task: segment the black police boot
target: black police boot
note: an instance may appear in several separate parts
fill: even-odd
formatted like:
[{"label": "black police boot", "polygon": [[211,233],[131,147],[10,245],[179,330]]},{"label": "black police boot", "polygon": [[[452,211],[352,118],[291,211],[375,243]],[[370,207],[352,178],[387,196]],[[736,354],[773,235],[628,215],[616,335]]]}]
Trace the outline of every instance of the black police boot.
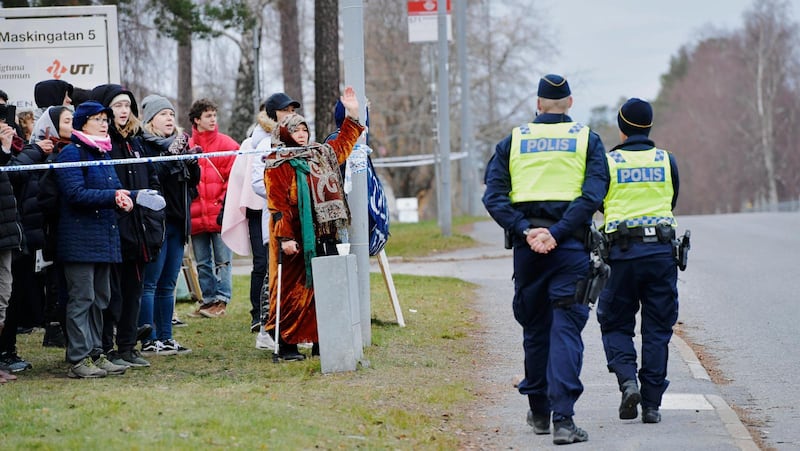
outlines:
[{"label": "black police boot", "polygon": [[540,415],[534,414],[532,410],[529,410],[527,414],[527,424],[532,427],[535,434],[540,435],[550,434],[550,415]]},{"label": "black police boot", "polygon": [[643,407],[642,412],[642,423],[659,423],[661,420],[661,415],[658,408],[650,407]]},{"label": "black police boot", "polygon": [[571,418],[568,418],[557,422],[553,422],[554,429],[553,438],[553,443],[557,445],[569,444],[588,441],[588,434],[582,429],[577,427]]},{"label": "black police boot", "polygon": [[641,395],[636,380],[628,380],[624,382],[620,388],[622,393],[621,398],[621,402],[619,408],[619,418],[625,420],[635,419],[638,415],[638,409],[637,405],[641,402]]}]

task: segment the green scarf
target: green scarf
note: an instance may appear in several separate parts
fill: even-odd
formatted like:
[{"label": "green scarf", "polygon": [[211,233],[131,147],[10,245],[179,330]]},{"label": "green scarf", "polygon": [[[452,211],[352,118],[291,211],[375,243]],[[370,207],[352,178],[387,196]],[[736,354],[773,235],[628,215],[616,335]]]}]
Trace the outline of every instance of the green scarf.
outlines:
[{"label": "green scarf", "polygon": [[295,169],[297,182],[298,198],[298,206],[301,226],[302,244],[305,262],[306,276],[306,287],[311,287],[313,283],[311,258],[316,257],[316,239],[313,221],[311,195],[307,177],[310,172],[310,167],[306,160],[299,158],[294,158],[289,160],[289,164]]}]

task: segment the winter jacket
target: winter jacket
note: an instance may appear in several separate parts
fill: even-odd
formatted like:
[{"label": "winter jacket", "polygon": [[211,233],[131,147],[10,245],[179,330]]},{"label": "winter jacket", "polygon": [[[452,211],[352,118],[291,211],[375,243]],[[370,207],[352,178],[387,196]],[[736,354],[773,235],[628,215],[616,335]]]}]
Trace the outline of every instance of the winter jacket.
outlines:
[{"label": "winter jacket", "polygon": [[[235,156],[227,157],[201,158],[199,162],[201,170],[201,178],[198,188],[199,195],[191,204],[192,234],[207,233],[221,233],[221,226],[217,223],[217,219],[224,204],[228,181],[233,164],[235,160]],[[213,130],[201,132],[193,127],[193,134],[189,142],[190,148],[198,144],[205,153],[223,151],[234,151],[239,149],[238,143],[228,136],[218,132],[218,127]]]},{"label": "winter jacket", "polygon": [[[63,262],[106,263],[121,263],[121,249],[119,232],[117,222],[115,197],[116,191],[122,187],[113,166],[90,166],[85,168],[78,167],[60,168],[56,170],[58,185],[60,190],[57,253],[58,259]],[[72,144],[65,147],[55,159],[59,163],[80,161],[82,153],[88,161],[110,159],[109,155],[80,141],[73,135]]]},{"label": "winter jacket", "polygon": [[[44,171],[39,170],[35,171],[22,171],[8,173],[14,190],[21,222],[24,232],[27,252],[32,253],[37,249],[42,249],[44,245],[43,216],[37,198],[39,190],[39,178]],[[43,163],[48,156],[37,144],[26,144],[22,151],[11,158],[10,165],[26,165]]]},{"label": "winter jacket", "polygon": [[[6,172],[0,172],[0,250],[22,250],[24,238],[23,231],[21,224],[19,224],[16,200],[11,182]],[[11,154],[0,150],[0,165],[6,165],[11,158]]]},{"label": "winter jacket", "polygon": [[[161,192],[166,202],[165,210],[166,222],[181,226],[184,233],[183,240],[187,243],[191,232],[191,219],[190,208],[193,198],[197,196],[197,185],[200,179],[200,169],[196,160],[183,160],[159,162],[154,164],[161,188]],[[161,138],[145,133],[141,137],[146,156],[152,156],[169,155],[168,148],[172,140],[168,138]]]},{"label": "winter jacket", "polygon": [[[161,248],[164,237],[164,222],[165,214],[163,210],[155,211],[136,204],[130,212],[117,209],[117,219],[119,227],[122,255],[123,261],[131,261],[148,262],[154,260]],[[115,165],[114,168],[123,188],[129,190],[134,197],[138,190],[145,189],[161,190],[155,167],[152,163],[138,163],[127,165]],[[137,158],[145,156],[145,151],[141,137],[123,138],[113,125],[109,130],[113,147],[109,153],[112,159],[120,159]]]}]

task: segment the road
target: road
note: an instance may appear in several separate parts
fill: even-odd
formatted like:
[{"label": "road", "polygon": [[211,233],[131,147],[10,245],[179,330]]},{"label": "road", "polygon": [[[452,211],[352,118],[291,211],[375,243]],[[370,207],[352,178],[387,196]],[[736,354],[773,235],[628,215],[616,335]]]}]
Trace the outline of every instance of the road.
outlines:
[{"label": "road", "polygon": [[759,429],[767,445],[779,450],[800,450],[800,384],[795,383],[800,377],[800,316],[798,286],[800,282],[800,266],[797,261],[800,249],[800,213],[755,213],[747,214],[678,217],[679,230],[692,229],[692,246],[688,270],[679,274],[680,318],[689,340],[704,347],[716,361],[716,365],[728,382],[720,385],[720,391],[729,404],[744,408],[754,420],[760,423]]}]

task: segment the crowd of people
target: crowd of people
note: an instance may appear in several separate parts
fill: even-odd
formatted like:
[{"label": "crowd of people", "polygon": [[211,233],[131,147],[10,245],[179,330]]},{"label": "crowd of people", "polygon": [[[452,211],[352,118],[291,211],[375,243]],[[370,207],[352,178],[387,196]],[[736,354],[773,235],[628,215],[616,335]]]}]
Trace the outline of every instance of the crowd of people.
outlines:
[{"label": "crowd of people", "polygon": [[[335,254],[337,238],[348,227],[350,218],[340,170],[364,127],[358,123],[359,104],[352,88],[347,88],[340,100],[349,118],[338,139],[326,145],[310,142],[307,121],[294,111],[302,105],[282,92],[268,97],[242,146],[217,128],[217,105],[209,99],[197,99],[190,107],[191,134],[178,127],[174,105],[166,97],[151,93],[139,103],[132,92],[117,84],[104,84],[89,90],[76,88],[61,79],[37,82],[34,92],[37,109],[10,114],[8,93],[0,92],[0,166],[85,162],[42,170],[0,171],[0,384],[17,379],[17,374],[33,367],[17,353],[16,335],[44,327],[43,346],[64,348],[68,377],[81,379],[123,374],[130,368],[149,367],[154,356],[184,355],[192,351],[173,337],[173,327],[184,325],[175,312],[176,288],[187,249],[192,249],[201,293],[199,302],[188,315],[203,318],[222,318],[232,298],[232,254],[253,255],[250,296],[250,332],[259,332],[259,348],[279,344],[277,359],[302,360],[297,344],[310,343],[313,355],[319,353],[309,260],[315,256]],[[286,255],[279,337],[275,336],[276,263],[278,253]],[[179,156],[163,161],[104,164],[90,162],[158,156]],[[203,158],[203,153],[240,150],[261,152]]]}]

